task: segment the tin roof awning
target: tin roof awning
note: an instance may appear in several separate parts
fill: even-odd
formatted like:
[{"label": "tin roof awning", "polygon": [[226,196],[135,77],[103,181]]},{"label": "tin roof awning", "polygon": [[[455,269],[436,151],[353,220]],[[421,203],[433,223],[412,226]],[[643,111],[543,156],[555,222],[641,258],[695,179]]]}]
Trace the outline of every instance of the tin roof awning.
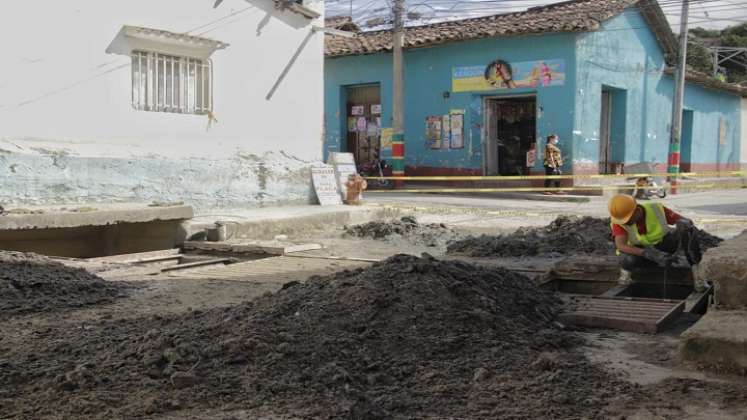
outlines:
[{"label": "tin roof awning", "polygon": [[151,51],[166,54],[192,57],[202,59],[209,58],[216,50],[225,49],[229,44],[206,38],[180,33],[157,29],[134,26],[124,25],[107,48],[106,52],[110,54],[130,55],[135,50]]}]

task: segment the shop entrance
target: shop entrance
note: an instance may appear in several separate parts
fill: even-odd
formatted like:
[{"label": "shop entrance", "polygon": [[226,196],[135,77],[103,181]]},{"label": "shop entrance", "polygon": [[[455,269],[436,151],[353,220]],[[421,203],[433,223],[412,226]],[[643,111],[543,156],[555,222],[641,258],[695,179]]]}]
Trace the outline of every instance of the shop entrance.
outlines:
[{"label": "shop entrance", "polygon": [[371,162],[379,157],[380,149],[381,117],[381,110],[380,89],[379,84],[350,87],[346,89],[346,132],[345,151],[353,154],[358,166]]},{"label": "shop entrance", "polygon": [[[489,98],[485,99],[486,119],[486,141],[483,146],[484,158],[484,173],[489,176],[502,175],[521,175],[528,174],[530,168],[527,167],[527,152],[536,145],[536,96],[524,96],[522,97],[500,98]],[[542,158],[539,152],[537,158]]]}]

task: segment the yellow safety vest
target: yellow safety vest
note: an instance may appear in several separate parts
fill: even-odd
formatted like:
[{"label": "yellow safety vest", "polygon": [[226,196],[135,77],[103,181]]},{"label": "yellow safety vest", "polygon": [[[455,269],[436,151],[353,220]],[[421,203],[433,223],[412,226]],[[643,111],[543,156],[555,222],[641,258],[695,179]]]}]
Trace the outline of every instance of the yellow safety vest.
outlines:
[{"label": "yellow safety vest", "polygon": [[640,234],[638,230],[637,224],[629,225],[624,224],[620,225],[627,233],[627,242],[629,246],[642,247],[651,247],[661,242],[667,233],[671,230],[667,222],[663,204],[657,203],[644,203],[639,205],[645,210],[645,218],[646,234]]}]

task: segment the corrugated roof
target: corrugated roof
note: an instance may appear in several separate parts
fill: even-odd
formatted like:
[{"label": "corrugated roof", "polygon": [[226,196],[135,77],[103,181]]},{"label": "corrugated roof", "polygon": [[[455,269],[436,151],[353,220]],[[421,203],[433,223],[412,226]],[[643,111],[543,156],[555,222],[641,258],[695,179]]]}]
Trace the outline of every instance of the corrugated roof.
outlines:
[{"label": "corrugated roof", "polygon": [[[598,30],[604,21],[618,15],[626,9],[639,3],[644,16],[667,54],[671,53],[676,46],[676,42],[663,14],[655,0],[573,0],[569,1],[531,8],[526,11],[445,22],[406,28],[405,41],[405,48],[423,47],[458,41],[508,36],[545,33],[584,32]],[[356,38],[346,38],[326,35],[326,53],[327,57],[368,54],[392,50],[392,30],[361,32]]]}]

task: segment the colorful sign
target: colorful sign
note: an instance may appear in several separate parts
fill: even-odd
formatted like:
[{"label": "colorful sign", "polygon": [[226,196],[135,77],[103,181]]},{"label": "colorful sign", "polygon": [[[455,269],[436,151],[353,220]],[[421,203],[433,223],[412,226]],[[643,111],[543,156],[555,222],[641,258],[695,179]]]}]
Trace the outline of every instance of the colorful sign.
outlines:
[{"label": "colorful sign", "polygon": [[565,61],[561,59],[542,60],[511,63],[498,59],[485,66],[456,67],[452,69],[452,92],[488,91],[521,88],[541,88],[564,85],[565,79]]},{"label": "colorful sign", "polygon": [[381,147],[382,149],[387,148],[391,148],[392,144],[392,137],[394,133],[394,129],[390,127],[386,127],[388,128],[381,128]]}]

